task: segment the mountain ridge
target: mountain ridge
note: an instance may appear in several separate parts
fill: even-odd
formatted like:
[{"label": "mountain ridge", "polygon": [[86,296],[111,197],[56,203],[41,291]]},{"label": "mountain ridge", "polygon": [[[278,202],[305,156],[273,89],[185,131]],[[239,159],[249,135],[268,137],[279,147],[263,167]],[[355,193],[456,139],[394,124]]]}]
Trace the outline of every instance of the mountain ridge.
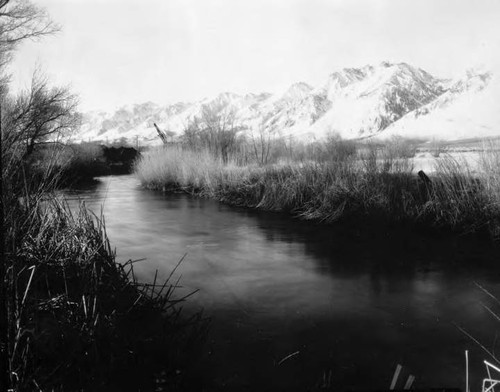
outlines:
[{"label": "mountain ridge", "polygon": [[[496,115],[500,98],[500,85],[491,71],[467,70],[461,78],[454,80],[436,78],[424,70],[405,63],[382,62],[376,65],[369,65],[359,68],[344,68],[331,73],[316,87],[303,82],[296,82],[280,93],[248,93],[243,95],[230,92],[221,93],[214,97],[194,102],[179,102],[168,106],[150,102],[122,107],[113,113],[99,112],[90,112],[83,114],[83,124],[80,132],[75,139],[85,141],[91,140],[112,141],[123,139],[149,144],[159,143],[153,123],[174,134],[180,135],[195,117],[200,118],[204,110],[233,112],[235,124],[248,133],[264,131],[283,136],[291,136],[305,140],[318,140],[332,133],[348,139],[397,136],[441,138],[454,139],[448,123],[462,122],[457,133],[457,138],[466,137],[500,135],[500,116]],[[468,112],[472,120],[463,116]],[[471,105],[468,111],[467,101]]]}]

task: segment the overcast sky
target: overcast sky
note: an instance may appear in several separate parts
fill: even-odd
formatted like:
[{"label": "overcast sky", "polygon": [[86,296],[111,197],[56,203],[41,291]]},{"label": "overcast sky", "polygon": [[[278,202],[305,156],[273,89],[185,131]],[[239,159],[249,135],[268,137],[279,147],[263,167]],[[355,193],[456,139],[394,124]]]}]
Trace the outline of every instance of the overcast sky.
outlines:
[{"label": "overcast sky", "polygon": [[283,90],[293,82],[319,83],[338,68],[377,63],[384,60],[409,62],[439,76],[453,76],[476,64],[497,64],[500,53],[500,0],[183,0],[36,0],[36,4],[45,8],[62,29],[57,35],[35,42],[26,43],[20,48],[13,66],[14,86],[27,86],[30,75],[38,62],[57,84],[69,84],[80,97],[82,110],[99,109],[110,110],[122,105],[151,101],[163,104],[201,99],[227,90],[239,93]]}]

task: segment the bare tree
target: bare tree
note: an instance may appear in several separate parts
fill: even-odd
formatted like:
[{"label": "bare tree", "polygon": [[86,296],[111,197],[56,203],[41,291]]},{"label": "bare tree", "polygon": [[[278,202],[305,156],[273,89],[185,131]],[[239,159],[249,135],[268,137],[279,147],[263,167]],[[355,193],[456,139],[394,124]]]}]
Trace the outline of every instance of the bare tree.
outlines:
[{"label": "bare tree", "polygon": [[284,121],[283,129],[279,130],[281,140],[282,140],[285,151],[289,159],[293,159],[294,153],[294,139],[292,133],[288,133],[288,135],[284,133],[284,129],[294,126],[295,122],[292,118],[293,107],[289,102],[285,107],[283,115]]},{"label": "bare tree", "polygon": [[27,0],[0,0],[0,177],[0,233],[0,282],[0,390],[7,390],[11,387],[9,365],[9,332],[8,317],[9,309],[6,286],[6,268],[4,250],[5,243],[4,232],[5,217],[4,194],[4,169],[3,164],[4,160],[3,153],[5,151],[3,141],[4,127],[2,123],[4,104],[7,100],[7,89],[8,77],[5,73],[5,67],[10,60],[14,49],[24,40],[40,37],[54,32],[58,30],[44,11]]},{"label": "bare tree", "polygon": [[76,111],[78,102],[76,97],[65,87],[49,87],[47,78],[35,70],[29,90],[21,93],[15,98],[10,103],[6,108],[4,130],[5,141],[8,146],[25,145],[24,156],[32,155],[36,145],[53,142],[73,131],[80,124],[80,117]]},{"label": "bare tree", "polygon": [[200,118],[195,116],[186,123],[184,127],[184,130],[181,136],[181,140],[188,148],[192,149],[196,149],[201,147],[205,147],[201,135]]},{"label": "bare tree", "polygon": [[256,130],[251,130],[251,138],[254,155],[256,160],[260,165],[264,165],[268,163],[271,149],[272,142],[275,136],[275,132],[273,128],[267,123],[271,115],[267,115],[269,116],[264,117],[258,125]]},{"label": "bare tree", "polygon": [[[5,137],[2,148],[3,153],[23,136],[26,136],[27,146],[26,151],[32,151],[36,140],[41,140],[47,132],[49,122],[53,125],[58,121],[53,115],[56,104],[63,101],[71,96],[66,89],[53,90],[49,92],[46,81],[37,70],[34,75],[30,93],[23,93],[17,98],[8,97],[8,87],[9,77],[5,72],[5,67],[11,59],[13,52],[21,42],[31,39],[37,39],[55,33],[60,27],[53,23],[45,10],[35,5],[30,0],[0,0],[0,109],[3,113],[3,123],[1,138]],[[43,101],[52,105],[42,110]],[[32,135],[30,144],[28,140],[28,134]],[[45,114],[38,119],[34,118],[40,114]],[[31,121],[27,120],[31,115]],[[20,126],[24,121],[24,127]]]},{"label": "bare tree", "polygon": [[224,163],[228,163],[229,154],[236,144],[236,134],[240,128],[236,124],[236,116],[234,110],[222,104],[219,104],[214,106],[205,105],[202,110],[202,121],[205,127],[205,133],[208,138],[209,149],[222,158]]},{"label": "bare tree", "polygon": [[237,125],[235,111],[222,103],[212,105],[203,105],[200,117],[196,116],[189,122],[185,128],[183,138],[186,144],[192,148],[206,148],[217,157],[220,157],[224,163],[228,162],[230,154],[236,150],[238,132],[244,128]]},{"label": "bare tree", "polygon": [[0,66],[4,66],[10,59],[12,51],[16,48],[18,44],[25,40],[39,38],[53,33],[59,30],[59,26],[53,23],[45,11],[31,2],[26,0],[0,0]]}]

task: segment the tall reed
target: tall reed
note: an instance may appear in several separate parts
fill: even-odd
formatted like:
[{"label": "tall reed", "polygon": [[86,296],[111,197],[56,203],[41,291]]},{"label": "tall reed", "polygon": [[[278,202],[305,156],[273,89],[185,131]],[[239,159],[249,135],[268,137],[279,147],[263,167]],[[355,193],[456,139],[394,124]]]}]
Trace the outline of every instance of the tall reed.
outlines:
[{"label": "tall reed", "polygon": [[261,166],[253,165],[239,166],[233,163],[224,164],[206,152],[192,151],[178,147],[163,148],[147,152],[136,165],[135,172],[145,186],[156,189],[185,191],[243,206],[279,211],[286,211],[307,219],[315,219],[329,222],[350,217],[371,217],[379,220],[411,222],[463,232],[477,232],[487,229],[494,237],[499,223],[498,186],[494,183],[500,177],[490,170],[489,178],[471,171],[466,164],[455,160],[448,156],[441,157],[435,171],[428,183],[417,176],[407,147],[400,144],[386,146],[368,144],[355,153],[342,147],[339,154],[328,159],[301,161]]},{"label": "tall reed", "polygon": [[63,200],[56,199],[50,191],[59,178],[52,168],[57,167],[46,161],[43,172],[34,160],[28,160],[14,148],[8,149],[4,147],[2,152],[3,166],[2,174],[3,186],[2,199],[5,210],[4,222],[6,275],[3,283],[6,289],[5,304],[7,320],[8,372],[7,377],[12,391],[48,390],[53,391],[92,390],[154,390],[158,388],[179,388],[189,382],[189,370],[196,361],[207,326],[199,314],[189,317],[181,317],[179,305],[185,298],[174,293],[176,286],[174,282],[159,282],[156,278],[151,284],[142,284],[135,279],[132,261],[123,265],[117,263],[105,231],[104,217],[96,217],[83,207],[75,214],[68,209]]},{"label": "tall reed", "polygon": [[9,305],[9,316],[12,338],[10,347],[12,384],[15,390],[28,390],[40,387],[45,390],[91,390],[120,388],[122,390],[153,389],[157,387],[159,374],[166,375],[164,383],[172,385],[180,381],[175,371],[188,369],[197,347],[187,343],[188,336],[202,338],[203,331],[197,315],[191,319],[182,319],[177,304],[184,299],[173,297],[175,284],[166,281],[142,285],[135,280],[132,262],[122,265],[117,262],[105,233],[104,221],[83,208],[74,216],[62,202],[52,198],[33,208],[22,224],[22,237],[18,244],[9,269],[9,290],[12,300]]}]

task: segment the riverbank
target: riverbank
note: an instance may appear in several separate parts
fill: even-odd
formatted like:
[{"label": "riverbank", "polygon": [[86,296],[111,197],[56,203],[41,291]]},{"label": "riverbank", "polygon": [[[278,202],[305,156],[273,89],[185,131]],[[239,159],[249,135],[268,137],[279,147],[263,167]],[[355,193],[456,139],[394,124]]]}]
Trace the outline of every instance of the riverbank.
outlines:
[{"label": "riverbank", "polygon": [[[145,281],[153,281],[158,269],[158,278],[167,277],[179,258],[187,254],[178,271],[182,275],[180,294],[199,289],[184,305],[185,312],[203,308],[212,321],[203,351],[198,379],[206,390],[313,390],[323,378],[323,373],[332,373],[332,390],[387,389],[398,362],[417,378],[418,388],[441,386],[452,387],[464,385],[463,352],[468,348],[470,357],[471,388],[479,387],[484,370],[485,354],[453,325],[460,325],[482,343],[493,341],[497,320],[483,310],[482,303],[496,311],[498,304],[471,282],[477,282],[491,293],[499,293],[498,245],[484,238],[434,233],[399,224],[381,228],[363,221],[329,225],[292,218],[289,214],[237,207],[185,193],[168,193],[145,190],[134,175],[101,178],[98,185],[67,192],[73,206],[80,197],[91,210],[100,211],[103,203],[108,232],[118,250],[118,259],[147,257],[147,261],[135,264],[135,274]],[[297,351],[301,353],[278,365],[283,358]]]},{"label": "riverbank", "polygon": [[52,156],[42,171],[34,158],[28,161],[8,150],[3,150],[2,210],[3,214],[2,281],[2,330],[7,348],[3,382],[13,391],[44,390],[77,390],[81,391],[112,390],[126,391],[167,389],[182,390],[192,385],[191,369],[195,368],[206,332],[208,322],[198,313],[188,316],[180,312],[185,296],[178,296],[176,282],[155,280],[144,284],[137,280],[134,271],[134,261],[119,264],[107,236],[103,216],[95,216],[82,205],[76,212],[69,209],[64,200],[51,193],[60,182],[60,174],[52,163],[57,162],[57,156]]},{"label": "riverbank", "polygon": [[62,144],[43,146],[33,152],[28,161],[23,162],[33,180],[39,183],[47,180],[47,174],[53,177],[54,186],[65,187],[94,182],[96,177],[110,175],[130,174],[135,160],[140,156],[140,151],[132,147],[124,146],[108,146],[90,142],[75,144]]},{"label": "riverbank", "polygon": [[132,261],[122,265],[117,262],[107,237],[102,217],[97,218],[83,208],[75,216],[66,208],[63,202],[54,199],[18,207],[15,228],[15,247],[8,253],[7,264],[9,268],[7,291],[10,295],[7,303],[10,347],[10,373],[13,390],[106,390],[134,391],[143,388],[154,390],[161,387],[175,390],[189,382],[189,370],[196,365],[197,351],[201,350],[206,324],[197,314],[189,318],[180,313],[180,306],[183,300],[175,292],[175,283],[154,281],[144,285],[136,280]]},{"label": "riverbank", "polygon": [[145,187],[158,190],[187,192],[198,196],[211,198],[234,205],[273,211],[282,211],[304,219],[313,219],[328,223],[341,220],[368,219],[384,222],[417,224],[422,226],[461,233],[481,233],[498,240],[500,234],[500,166],[497,152],[485,153],[480,172],[472,172],[467,164],[451,157],[441,156],[432,175],[417,175],[409,159],[389,151],[371,149],[359,150],[320,161],[289,161],[266,165],[237,165],[235,160],[226,164],[205,151],[196,151],[174,146],[149,151],[140,158],[135,167],[135,173]]}]

